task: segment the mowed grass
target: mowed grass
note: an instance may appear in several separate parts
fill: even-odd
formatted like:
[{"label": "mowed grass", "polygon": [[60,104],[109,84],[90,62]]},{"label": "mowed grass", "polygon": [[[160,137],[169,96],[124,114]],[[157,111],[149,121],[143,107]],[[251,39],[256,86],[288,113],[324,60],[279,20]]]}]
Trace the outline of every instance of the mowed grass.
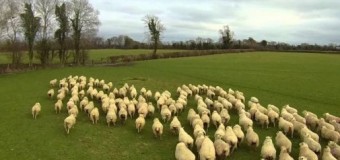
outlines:
[{"label": "mowed grass", "polygon": [[[112,56],[123,55],[131,55],[146,54],[150,54],[154,51],[151,49],[91,49],[93,50],[88,50],[88,54],[89,58],[87,63],[98,62],[106,62],[108,57]],[[11,63],[11,53],[9,52],[1,52],[0,55],[0,64],[6,64]],[[157,53],[161,54],[164,53],[178,52],[182,52],[191,51],[189,50],[166,49],[159,49],[158,48]],[[27,52],[23,52],[22,63],[28,63],[29,60]],[[53,63],[57,64],[59,61],[58,55],[55,55],[57,56],[53,59]],[[34,63],[40,63],[39,59],[35,58],[33,60]],[[72,62],[73,59],[72,55],[67,61]]]},{"label": "mowed grass", "polygon": [[[162,159],[166,160],[174,159],[175,148],[177,141],[177,136],[171,134],[169,130],[169,123],[164,125],[164,134],[161,140],[155,139],[152,134],[151,127],[153,117],[147,118],[146,125],[142,132],[138,134],[134,125],[135,119],[129,119],[125,125],[118,124],[114,127],[107,127],[102,111],[99,124],[93,125],[84,113],[80,113],[75,126],[67,136],[63,127],[63,121],[67,115],[66,108],[59,115],[55,114],[54,107],[55,99],[49,100],[45,92],[50,88],[49,81],[55,78],[59,79],[72,75],[82,75],[102,79],[113,82],[115,87],[122,87],[124,83],[133,84],[139,92],[142,86],[154,92],[168,90],[173,93],[173,97],[178,98],[175,92],[177,87],[183,84],[203,84],[222,87],[226,90],[230,88],[244,92],[247,101],[252,96],[256,96],[262,105],[273,104],[280,107],[287,104],[300,110],[309,110],[321,116],[322,113],[329,112],[340,117],[340,99],[337,95],[340,95],[340,56],[336,55],[313,54],[257,52],[257,53],[230,54],[176,59],[167,59],[139,62],[129,66],[119,67],[72,67],[60,69],[48,69],[16,74],[0,75],[1,112],[0,131],[1,135],[0,144],[0,159],[141,159]],[[235,151],[229,159],[260,159],[260,147],[255,151],[250,149],[243,143],[240,148]],[[196,109],[196,104],[191,98],[187,108],[179,117],[186,131],[192,135],[192,130],[186,119],[188,108],[192,107]],[[262,129],[259,125],[255,124],[255,130],[260,136],[261,145],[266,135],[275,137],[277,128]],[[31,109],[35,102],[40,102],[43,110],[36,120],[32,120]],[[293,156],[297,159],[299,138],[296,134],[293,139]],[[229,125],[233,125],[238,122],[238,117],[235,112],[231,111],[232,118]],[[211,125],[209,133],[212,140],[215,128]],[[322,140],[321,144],[325,145],[326,141]],[[154,117],[160,117],[158,113]]]}]

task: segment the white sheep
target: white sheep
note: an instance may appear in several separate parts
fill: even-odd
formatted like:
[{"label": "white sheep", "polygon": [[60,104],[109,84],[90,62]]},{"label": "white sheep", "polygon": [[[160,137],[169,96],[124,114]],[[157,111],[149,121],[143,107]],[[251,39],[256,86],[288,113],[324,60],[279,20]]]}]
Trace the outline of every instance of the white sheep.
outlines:
[{"label": "white sheep", "polygon": [[56,113],[60,113],[60,112],[62,108],[63,104],[61,100],[57,100],[57,102],[55,104],[55,109]]},{"label": "white sheep", "polygon": [[161,111],[161,116],[164,122],[168,122],[171,118],[171,112],[167,106],[165,105],[163,105]]},{"label": "white sheep", "polygon": [[216,131],[215,130],[214,139],[217,140],[215,139],[220,139],[225,136],[225,126],[222,124],[220,124],[220,125]]},{"label": "white sheep", "polygon": [[37,102],[37,104],[36,102],[34,106],[33,104],[32,111],[32,115],[34,119],[36,119],[41,110],[41,106],[39,102]]},{"label": "white sheep", "polygon": [[139,115],[139,116],[135,121],[136,128],[138,133],[140,133],[143,128],[144,128],[145,124],[145,120],[144,115],[140,114],[142,115]]},{"label": "white sheep", "polygon": [[289,154],[288,149],[283,146],[282,145],[279,157],[279,160],[294,160]]},{"label": "white sheep", "polygon": [[332,155],[331,150],[328,146],[327,146],[326,146],[323,151],[322,158],[322,160],[338,160]]},{"label": "white sheep", "polygon": [[181,142],[180,142],[176,145],[175,156],[176,160],[195,160],[196,158],[194,154],[186,147],[185,143]]},{"label": "white sheep", "polygon": [[276,150],[272,141],[272,138],[269,136],[268,135],[265,139],[261,149],[261,157],[265,159],[270,159],[275,160],[276,158]]},{"label": "white sheep", "polygon": [[196,137],[195,141],[196,149],[198,152],[201,148],[203,142],[205,138],[205,135],[204,134],[200,134]]},{"label": "white sheep", "polygon": [[275,126],[279,119],[279,114],[271,108],[268,108],[268,114],[267,112],[268,116],[268,117],[270,121],[273,125],[275,128]]},{"label": "white sheep", "polygon": [[66,118],[64,120],[64,127],[67,134],[69,134],[71,128],[73,128],[76,122],[76,119],[72,113],[71,115],[70,115]]},{"label": "white sheep", "polygon": [[228,121],[229,123],[230,117],[229,113],[227,109],[223,108],[220,113],[221,118],[221,122],[225,125],[227,125]]},{"label": "white sheep", "polygon": [[96,107],[92,109],[90,113],[90,118],[93,124],[97,123],[95,124],[97,124],[98,119],[99,121],[99,111],[97,107]]},{"label": "white sheep", "polygon": [[225,131],[225,135],[222,137],[222,141],[223,140],[228,143],[229,143],[231,151],[232,152],[237,148],[238,142],[238,138],[235,134],[232,128],[233,127],[227,126]]},{"label": "white sheep", "polygon": [[298,113],[297,109],[293,108],[295,107],[290,107],[289,104],[286,105],[282,107],[285,108],[289,113],[293,114],[294,113]]},{"label": "white sheep", "polygon": [[81,100],[83,101],[80,101],[80,110],[83,111],[86,106],[89,102],[87,97],[85,97]]},{"label": "white sheep", "polygon": [[305,142],[311,150],[318,154],[322,153],[321,152],[321,146],[318,142],[311,138],[311,137],[307,132],[306,134],[302,136],[303,142]]},{"label": "white sheep", "polygon": [[172,115],[176,115],[177,113],[177,109],[175,105],[176,104],[170,104],[169,107],[168,107]]},{"label": "white sheep", "polygon": [[191,149],[193,146],[194,141],[192,137],[185,131],[183,127],[179,129],[178,141],[181,142],[185,143],[187,147],[188,146],[189,148],[189,145]]},{"label": "white sheep", "polygon": [[132,118],[135,114],[136,110],[136,108],[133,102],[130,102],[127,107],[127,110],[130,117],[132,120]]},{"label": "white sheep", "polygon": [[291,152],[292,146],[292,142],[286,137],[287,136],[283,134],[282,131],[278,131],[276,134],[275,141],[276,146],[280,148],[282,147],[286,148],[289,153]]},{"label": "white sheep", "polygon": [[328,129],[326,126],[322,126],[321,131],[321,137],[322,137],[328,140],[333,141],[336,143],[338,143],[340,138],[340,133],[336,131]]},{"label": "white sheep", "polygon": [[240,145],[243,141],[244,140],[244,136],[245,136],[243,131],[242,130],[241,126],[237,124],[233,126],[233,131],[237,137],[238,139],[238,146],[240,146]]},{"label": "white sheep", "polygon": [[300,137],[302,137],[307,134],[309,134],[311,137],[312,138],[316,141],[319,142],[319,135],[315,133],[309,129],[305,126],[303,126],[300,131]]},{"label": "white sheep", "polygon": [[57,81],[57,79],[52,79],[54,80],[50,80],[50,84],[52,88],[53,87],[56,85]]},{"label": "white sheep", "polygon": [[308,127],[304,124],[295,120],[294,118],[291,122],[293,124],[294,128],[294,132],[300,133],[302,128],[305,127],[307,128]]},{"label": "white sheep", "polygon": [[324,126],[329,129],[331,130],[335,130],[335,127],[331,124],[326,122],[324,118],[320,118],[318,122],[317,131],[321,131],[321,128]]},{"label": "white sheep", "polygon": [[211,118],[212,122],[215,126],[217,129],[219,125],[222,124],[222,119],[220,115],[219,115],[217,111],[213,111]]},{"label": "white sheep", "polygon": [[76,118],[79,112],[78,109],[76,105],[75,105],[70,109],[68,111],[69,116],[71,114],[73,114]]},{"label": "white sheep", "polygon": [[124,124],[127,119],[128,114],[126,109],[125,108],[121,108],[118,113],[118,115],[120,119],[122,124]]},{"label": "white sheep", "polygon": [[200,125],[203,129],[204,127],[204,125],[202,120],[199,115],[200,114],[196,114],[192,119],[192,122],[191,122],[193,129],[196,125]]},{"label": "white sheep", "polygon": [[330,148],[332,154],[335,158],[340,159],[340,146],[336,143],[332,141],[329,141],[327,146]]},{"label": "white sheep", "polygon": [[220,139],[216,139],[214,142],[214,145],[216,153],[216,158],[219,159],[226,159],[230,154],[230,148],[229,144]]},{"label": "white sheep", "polygon": [[281,113],[281,117],[286,120],[289,121],[291,121],[293,118],[294,120],[294,118],[293,114],[289,113],[285,108],[282,108]]},{"label": "white sheep", "polygon": [[91,101],[85,106],[84,110],[86,114],[87,113],[89,116],[91,111],[94,107],[94,105],[93,101]]},{"label": "white sheep", "polygon": [[49,89],[51,90],[48,90],[47,94],[50,99],[52,99],[54,95],[54,89]]},{"label": "white sheep", "polygon": [[150,115],[154,115],[155,109],[155,108],[152,103],[153,102],[149,102],[147,107],[148,111],[149,116]]},{"label": "white sheep", "polygon": [[263,128],[265,125],[267,129],[269,124],[269,120],[268,116],[258,110],[255,114],[255,120],[257,121],[261,124],[262,128]]},{"label": "white sheep", "polygon": [[314,113],[306,111],[304,111],[302,112],[306,120],[306,124],[309,128],[314,129],[317,127],[318,123],[318,118]]},{"label": "white sheep", "polygon": [[330,124],[334,126],[335,131],[339,132],[340,134],[340,123],[338,123],[334,120],[332,120],[331,119]]},{"label": "white sheep", "polygon": [[208,112],[204,111],[203,111],[201,116],[202,122],[203,120],[204,130],[205,128],[208,132],[208,129],[210,125],[210,118],[208,114],[210,114]]},{"label": "white sheep", "polygon": [[173,119],[170,124],[170,129],[174,134],[178,134],[179,132],[179,128],[182,128],[181,124],[176,115],[175,117],[174,115]]},{"label": "white sheep", "polygon": [[239,125],[245,130],[249,129],[248,128],[253,126],[253,122],[249,117],[248,118],[244,112],[240,114],[239,115]]},{"label": "white sheep", "polygon": [[268,112],[270,108],[272,110],[274,111],[278,114],[280,114],[280,112],[279,108],[274,105],[270,104],[267,105]]},{"label": "white sheep", "polygon": [[139,103],[137,104],[138,114],[142,114],[145,118],[148,114],[148,104],[144,102]]},{"label": "white sheep", "polygon": [[306,124],[306,119],[297,113],[294,113],[292,114],[295,120],[304,124]]},{"label": "white sheep", "polygon": [[110,125],[112,122],[114,126],[117,120],[117,115],[115,110],[113,109],[109,109],[107,113],[106,118],[108,126],[110,126]]},{"label": "white sheep", "polygon": [[324,113],[323,116],[324,116],[326,121],[330,122],[330,121],[334,120],[338,123],[340,123],[340,117],[335,116],[329,113]]},{"label": "white sheep", "polygon": [[246,132],[246,134],[245,139],[248,146],[253,147],[255,148],[259,146],[259,138],[258,134],[254,131],[252,127],[249,127]]},{"label": "white sheep", "polygon": [[302,141],[299,145],[300,147],[299,152],[299,156],[301,156],[305,157],[309,160],[318,160],[318,156],[310,149],[309,148],[307,144],[303,142]]},{"label": "white sheep", "polygon": [[190,108],[188,112],[187,119],[190,123],[191,124],[193,116],[195,116],[197,114],[194,109]]},{"label": "white sheep", "polygon": [[292,123],[286,120],[281,117],[279,119],[279,125],[278,123],[279,130],[283,130],[283,132],[287,135],[289,133],[291,133],[291,137],[293,137],[294,130],[293,125]]},{"label": "white sheep", "polygon": [[161,137],[163,133],[163,126],[161,122],[160,122],[158,118],[154,118],[152,127],[153,133],[156,138],[159,137],[161,140]]},{"label": "white sheep", "polygon": [[199,137],[201,135],[205,136],[206,134],[205,130],[202,128],[204,127],[202,127],[198,124],[196,125],[195,125],[193,133],[194,137],[195,138]]},{"label": "white sheep", "polygon": [[214,144],[210,139],[210,138],[206,136],[203,141],[202,144],[200,151],[199,149],[199,154],[200,160],[214,160],[216,158],[215,153],[215,149]]}]

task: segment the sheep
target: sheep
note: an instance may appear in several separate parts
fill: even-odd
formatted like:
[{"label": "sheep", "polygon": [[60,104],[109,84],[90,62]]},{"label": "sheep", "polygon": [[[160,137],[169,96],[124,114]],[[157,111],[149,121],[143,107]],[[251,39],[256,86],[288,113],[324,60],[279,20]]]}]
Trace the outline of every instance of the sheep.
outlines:
[{"label": "sheep", "polygon": [[282,108],[281,113],[281,117],[286,120],[288,121],[292,121],[290,120],[294,119],[294,116],[290,113],[284,108]]},{"label": "sheep", "polygon": [[130,92],[130,95],[132,99],[137,97],[137,90],[133,87]]},{"label": "sheep", "polygon": [[239,125],[245,130],[249,129],[248,128],[253,126],[253,121],[249,118],[247,117],[245,113],[241,113],[240,115],[239,113]]},{"label": "sheep", "polygon": [[340,117],[335,116],[329,113],[324,113],[323,116],[324,116],[326,121],[330,122],[330,121],[334,120],[338,123],[340,123]]},{"label": "sheep", "polygon": [[293,124],[294,130],[295,132],[300,133],[300,132],[303,127],[308,127],[306,125],[302,123],[297,121],[294,119],[290,122]]},{"label": "sheep", "polygon": [[228,110],[223,108],[220,113],[221,119],[221,123],[223,123],[225,125],[229,122],[230,118],[230,116]]},{"label": "sheep", "polygon": [[305,142],[311,150],[315,152],[316,154],[320,154],[321,152],[321,145],[313,139],[311,137],[308,133],[304,133],[306,134],[302,136],[303,142]]},{"label": "sheep", "polygon": [[272,138],[269,136],[267,136],[264,141],[261,149],[261,157],[265,159],[274,160],[276,159],[276,150],[272,141]]},{"label": "sheep", "polygon": [[319,135],[315,133],[309,129],[305,126],[301,128],[300,133],[300,137],[302,137],[307,134],[309,134],[311,137],[313,139],[318,142],[319,142]]},{"label": "sheep", "polygon": [[70,115],[66,118],[64,120],[64,127],[67,134],[69,134],[71,128],[73,128],[76,122],[76,119],[72,113],[71,115]]},{"label": "sheep", "polygon": [[76,105],[75,105],[70,109],[68,111],[69,116],[71,114],[73,114],[76,118],[79,112],[78,109]]},{"label": "sheep", "polygon": [[321,128],[324,126],[329,129],[331,130],[335,130],[335,127],[331,124],[326,122],[324,118],[320,118],[318,122],[317,131],[321,131]]},{"label": "sheep", "polygon": [[212,121],[213,125],[214,124],[217,129],[219,125],[222,124],[222,119],[220,115],[219,115],[217,111],[213,111],[212,115],[212,119],[211,117]]},{"label": "sheep", "polygon": [[245,139],[248,146],[253,147],[255,148],[259,146],[259,137],[257,133],[255,132],[254,131],[252,127],[249,127],[246,132],[246,134]]},{"label": "sheep", "polygon": [[336,143],[332,141],[329,141],[327,146],[330,148],[332,154],[335,158],[340,159],[340,146]]},{"label": "sheep", "polygon": [[213,107],[214,105],[214,110],[218,111],[219,113],[223,108],[224,107],[223,104],[217,101],[214,101]]},{"label": "sheep", "polygon": [[65,97],[65,93],[64,92],[60,92],[57,96],[58,101],[59,100],[63,100]]},{"label": "sheep", "polygon": [[56,85],[57,81],[57,79],[54,79],[49,82],[51,87],[54,87]]},{"label": "sheep", "polygon": [[169,107],[168,107],[172,115],[176,115],[177,113],[177,109],[175,105],[174,104],[170,104]]},{"label": "sheep", "polygon": [[161,116],[164,122],[168,122],[171,118],[171,112],[166,105],[163,105],[161,111]]},{"label": "sheep", "polygon": [[299,151],[299,157],[301,156],[305,157],[309,160],[318,160],[318,156],[310,149],[309,149],[308,145],[304,142],[302,142],[298,145],[300,146]]},{"label": "sheep", "polygon": [[180,142],[176,145],[175,156],[176,160],[195,160],[196,158],[194,154],[185,146],[185,143],[181,142]]},{"label": "sheep", "polygon": [[147,90],[146,94],[145,92],[145,96],[147,99],[151,99],[152,95],[152,91],[151,90]]},{"label": "sheep", "polygon": [[245,109],[245,105],[243,104],[241,100],[237,100],[235,104],[235,109],[238,111],[242,110],[240,109]]},{"label": "sheep", "polygon": [[117,120],[117,118],[116,111],[114,109],[109,109],[106,116],[107,123],[110,128],[110,124],[113,123],[114,126]]},{"label": "sheep", "polygon": [[178,141],[181,142],[185,143],[186,145],[187,146],[191,148],[193,147],[193,138],[185,131],[183,127],[179,128],[179,130]]},{"label": "sheep", "polygon": [[204,134],[200,134],[196,137],[195,141],[196,149],[198,152],[201,148],[203,142],[205,138],[205,135]]},{"label": "sheep", "polygon": [[282,145],[279,157],[279,160],[294,160],[289,154],[288,149],[283,146]]},{"label": "sheep", "polygon": [[244,136],[245,136],[243,131],[242,130],[241,126],[237,124],[233,126],[233,131],[237,137],[238,139],[238,146],[241,146],[239,145],[243,142]]},{"label": "sheep", "polygon": [[49,89],[51,90],[48,90],[47,94],[50,99],[52,99],[54,95],[54,89]]},{"label": "sheep", "polygon": [[122,124],[124,124],[127,118],[127,114],[128,114],[125,108],[121,108],[118,113],[118,115],[120,119]]},{"label": "sheep", "polygon": [[267,106],[268,112],[270,109],[274,111],[278,114],[280,114],[280,112],[279,108],[271,104],[268,104]]},{"label": "sheep", "polygon": [[91,111],[94,107],[94,105],[93,101],[91,101],[85,106],[84,110],[86,114],[87,113],[89,116]]},{"label": "sheep", "polygon": [[200,114],[196,114],[192,119],[192,123],[191,121],[192,127],[196,127],[194,126],[199,125],[203,128],[204,128],[204,124],[202,120],[199,115]]},{"label": "sheep", "polygon": [[133,102],[130,102],[127,107],[128,116],[129,115],[131,119],[132,119],[132,118],[135,114],[135,109],[136,111],[135,106]]},{"label": "sheep", "polygon": [[163,126],[161,122],[160,122],[158,118],[154,118],[152,127],[153,133],[156,138],[159,137],[161,140],[161,137],[163,133]]},{"label": "sheep", "polygon": [[200,147],[199,154],[200,160],[214,160],[216,158],[215,153],[215,149],[214,144],[210,139],[210,138],[206,136],[203,141],[202,144],[201,149]]},{"label": "sheep", "polygon": [[306,111],[304,111],[302,112],[306,120],[306,124],[309,128],[314,129],[317,127],[318,123],[318,119],[317,115],[314,114],[314,113]]},{"label": "sheep", "polygon": [[175,105],[177,112],[177,114],[181,113],[183,111],[184,107],[184,105],[182,103],[178,102],[176,102]]},{"label": "sheep", "polygon": [[225,136],[225,126],[222,124],[220,124],[220,125],[216,131],[215,130],[214,139],[217,140],[215,139],[220,139]]},{"label": "sheep", "polygon": [[251,102],[255,103],[259,103],[259,100],[255,97],[251,97],[250,100]]},{"label": "sheep", "polygon": [[220,139],[216,139],[214,142],[214,145],[216,153],[216,158],[221,160],[225,159],[229,156],[230,152],[230,148],[229,144]]},{"label": "sheep", "polygon": [[91,110],[90,114],[90,118],[93,124],[97,124],[97,122],[99,119],[99,111],[97,107],[95,107]]},{"label": "sheep", "polygon": [[326,146],[323,151],[322,160],[337,160],[331,153],[331,151],[329,147],[327,146]]},{"label": "sheep", "polygon": [[268,116],[268,117],[270,121],[273,125],[275,128],[275,125],[279,119],[279,114],[271,108],[268,108],[268,114],[267,112]]},{"label": "sheep", "polygon": [[170,124],[170,129],[174,134],[178,134],[179,132],[179,128],[181,128],[182,127],[180,122],[177,117],[178,116],[174,116],[173,119]]},{"label": "sheep", "polygon": [[266,125],[266,128],[268,128],[269,123],[269,119],[267,115],[264,114],[258,110],[255,114],[255,120],[257,121],[261,124],[262,128]]},{"label": "sheep", "polygon": [[282,131],[278,131],[276,134],[275,140],[276,144],[276,146],[280,148],[283,147],[290,153],[292,148],[292,142],[286,137],[287,136],[283,134]]},{"label": "sheep", "polygon": [[193,116],[197,115],[196,114],[195,110],[191,108],[190,108],[188,112],[187,119],[190,123],[190,125],[193,117]]},{"label": "sheep", "polygon": [[340,133],[340,123],[338,123],[334,120],[332,120],[331,119],[330,124],[334,126],[335,130],[336,131]]},{"label": "sheep", "polygon": [[39,102],[37,102],[36,104],[35,102],[35,106],[34,104],[32,108],[32,113],[33,119],[36,119],[41,110],[41,106]]},{"label": "sheep", "polygon": [[208,131],[208,129],[210,125],[210,117],[208,116],[208,112],[204,111],[203,111],[201,116],[202,122],[203,120],[204,129]]},{"label": "sheep", "polygon": [[62,108],[63,104],[61,100],[57,100],[57,102],[55,104],[55,109],[56,113],[60,113],[60,112]]},{"label": "sheep", "polygon": [[285,108],[288,112],[292,114],[297,113],[298,113],[297,109],[293,108],[295,107],[290,107],[289,104],[286,105],[282,107]]},{"label": "sheep", "polygon": [[86,106],[89,102],[87,97],[85,97],[81,100],[83,101],[80,101],[80,110],[82,111]]},{"label": "sheep", "polygon": [[293,125],[292,123],[286,120],[281,117],[279,119],[279,125],[278,123],[279,130],[281,130],[281,128],[286,135],[289,133],[291,133],[291,137],[293,137],[294,130]]},{"label": "sheep", "polygon": [[232,127],[228,126],[227,126],[225,131],[225,135],[221,138],[226,142],[229,143],[231,151],[232,152],[237,148],[238,142],[238,138],[233,131]]},{"label": "sheep", "polygon": [[292,114],[294,118],[294,119],[298,121],[299,122],[304,123],[302,124],[306,124],[306,119],[298,114],[299,113],[294,113]]},{"label": "sheep", "polygon": [[145,120],[144,115],[140,114],[139,116],[135,121],[136,128],[138,133],[140,133],[143,128],[144,128],[145,124]]},{"label": "sheep", "polygon": [[148,104],[144,102],[137,104],[138,114],[142,114],[145,118],[147,116],[148,112]]},{"label": "sheep", "polygon": [[[155,108],[151,102],[149,102],[147,107],[148,111],[149,116],[150,115],[154,115],[155,109]],[[150,114],[149,115],[149,113],[150,113]]]},{"label": "sheep", "polygon": [[323,138],[328,140],[333,141],[336,143],[338,143],[339,142],[340,134],[339,132],[332,130],[328,129],[326,126],[322,126],[321,131],[321,137],[323,137]]},{"label": "sheep", "polygon": [[67,110],[70,110],[75,104],[76,103],[72,100],[74,99],[69,99],[69,100],[66,105]]}]

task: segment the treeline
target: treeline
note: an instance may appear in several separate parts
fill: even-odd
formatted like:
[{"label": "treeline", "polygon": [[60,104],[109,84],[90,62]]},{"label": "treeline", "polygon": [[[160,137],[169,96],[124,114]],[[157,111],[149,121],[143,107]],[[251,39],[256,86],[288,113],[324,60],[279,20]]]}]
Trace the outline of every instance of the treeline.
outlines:
[{"label": "treeline", "polygon": [[92,7],[88,0],[36,0],[32,1],[22,0],[0,0],[0,25],[1,51],[5,51],[11,54],[12,65],[16,66],[22,63],[23,52],[28,50],[29,66],[32,66],[33,60],[35,58],[39,59],[40,63],[45,66],[52,62],[54,58],[58,58],[61,64],[64,65],[71,57],[74,64],[84,64],[87,57],[86,49],[90,49],[91,39],[96,37],[98,27],[100,23],[98,18],[99,12]]}]

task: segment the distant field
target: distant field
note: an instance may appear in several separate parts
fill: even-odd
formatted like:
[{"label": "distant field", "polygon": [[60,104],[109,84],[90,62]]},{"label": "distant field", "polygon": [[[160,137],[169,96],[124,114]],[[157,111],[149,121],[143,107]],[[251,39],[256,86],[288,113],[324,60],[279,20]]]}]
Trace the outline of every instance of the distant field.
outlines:
[{"label": "distant field", "polygon": [[[146,54],[150,54],[154,51],[150,49],[96,49],[94,50],[89,50],[89,58],[88,63],[92,62],[92,60],[96,62],[101,62],[101,61],[105,62],[107,57],[113,56],[116,55],[127,55]],[[0,64],[4,64],[11,63],[10,54],[11,53],[3,52],[1,53],[0,54]],[[176,50],[164,49],[160,49],[156,52],[161,54],[162,53],[177,52],[188,51],[186,50]],[[24,52],[23,59],[23,63],[28,63],[28,56],[27,52]],[[58,56],[56,56],[53,61],[53,63],[59,63],[59,61]],[[39,60],[35,58],[34,61],[34,63],[40,63],[40,61]],[[70,57],[69,61],[72,61],[72,57]]]},{"label": "distant field", "polygon": [[[46,92],[50,88],[49,81],[55,78],[59,79],[72,75],[82,75],[102,79],[106,82],[113,82],[115,88],[122,87],[124,83],[132,84],[139,90],[143,87],[150,89],[154,92],[168,90],[172,93],[172,98],[177,98],[176,88],[184,84],[203,84],[222,87],[226,90],[230,88],[244,92],[247,102],[251,96],[256,96],[262,105],[273,104],[279,107],[288,104],[298,109],[300,114],[302,110],[309,110],[321,116],[322,113],[329,112],[340,117],[340,84],[340,55],[333,55],[300,53],[252,52],[253,53],[231,54],[171,59],[161,59],[134,63],[128,66],[114,67],[69,67],[57,69],[50,69],[14,74],[0,75],[0,97],[2,114],[0,124],[1,139],[0,144],[0,159],[114,159],[165,160],[174,159],[175,147],[178,140],[177,136],[171,134],[169,130],[169,124],[164,124],[164,135],[161,141],[154,138],[151,131],[152,117],[147,118],[145,129],[138,135],[134,125],[135,120],[128,119],[127,124],[123,126],[119,124],[114,127],[107,127],[103,112],[98,125],[93,125],[84,113],[80,113],[77,119],[77,123],[71,131],[70,135],[66,135],[63,128],[63,121],[67,115],[66,108],[57,116],[54,110],[55,99],[51,100],[47,99]],[[260,159],[260,147],[255,151],[250,149],[243,143],[228,159],[246,160],[253,159]],[[187,132],[192,136],[192,130],[186,119],[188,108],[197,109],[193,98],[189,98],[188,106],[179,118]],[[263,129],[255,122],[255,130],[260,136],[261,145],[266,136],[274,136],[278,128]],[[31,114],[31,107],[36,102],[40,102],[42,106],[42,111],[37,120],[33,120]],[[296,133],[293,140],[292,156],[297,160],[298,146],[300,139]],[[233,125],[238,122],[238,117],[235,111],[230,111],[232,118],[229,124]],[[212,140],[215,129],[212,124],[208,132]],[[322,139],[321,143],[325,146],[326,141]],[[96,107],[100,107],[100,103],[96,103]],[[154,117],[160,117],[158,112]]]}]

